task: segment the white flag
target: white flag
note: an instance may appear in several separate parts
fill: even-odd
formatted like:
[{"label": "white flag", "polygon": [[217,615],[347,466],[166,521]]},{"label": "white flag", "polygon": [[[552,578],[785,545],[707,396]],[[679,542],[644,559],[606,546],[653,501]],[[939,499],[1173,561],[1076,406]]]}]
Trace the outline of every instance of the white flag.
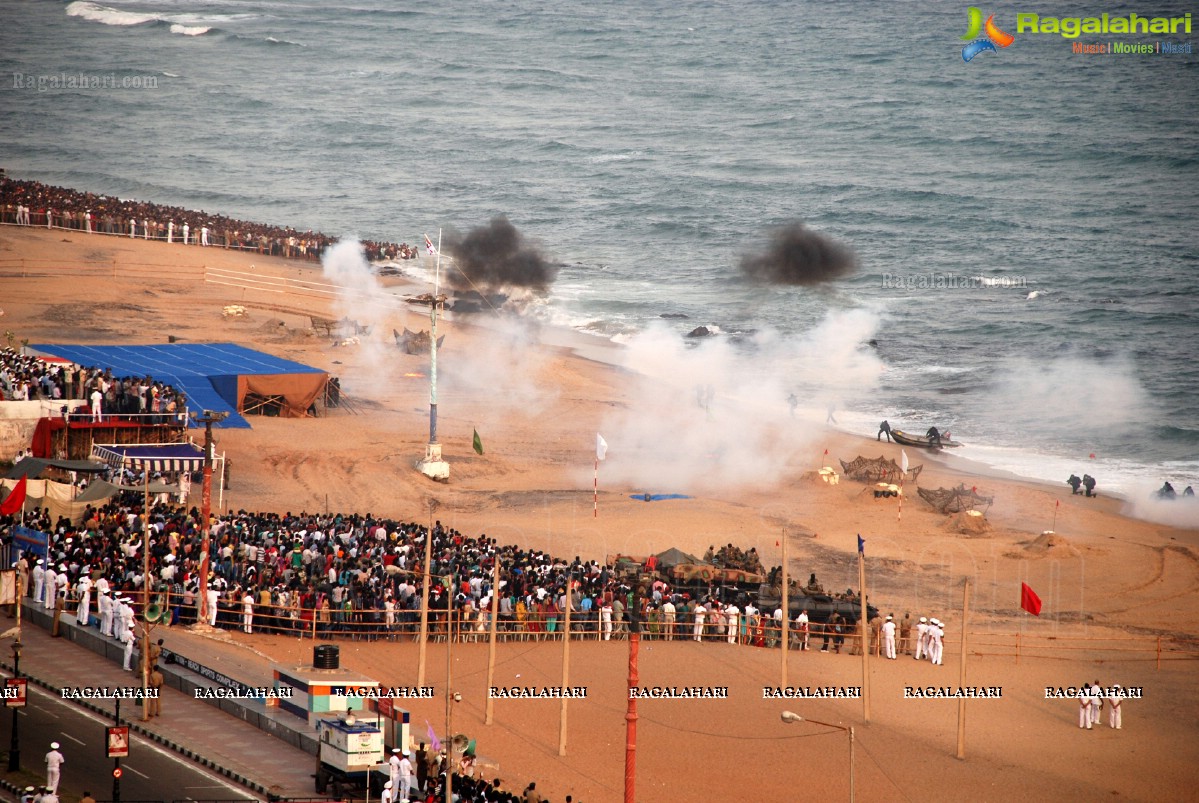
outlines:
[{"label": "white flag", "polygon": [[909,467],[909,463],[907,455],[905,450],[901,449],[901,467],[904,474],[908,472]]},{"label": "white flag", "polygon": [[597,432],[596,441],[596,456],[597,460],[605,460],[608,445],[602,436]]}]

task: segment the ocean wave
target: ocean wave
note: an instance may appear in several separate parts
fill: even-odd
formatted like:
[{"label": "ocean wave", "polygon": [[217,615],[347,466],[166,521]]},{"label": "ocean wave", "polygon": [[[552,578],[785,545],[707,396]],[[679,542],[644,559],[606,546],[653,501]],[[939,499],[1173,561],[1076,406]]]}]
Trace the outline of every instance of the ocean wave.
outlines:
[{"label": "ocean wave", "polygon": [[68,16],[73,16],[108,25],[119,26],[134,26],[156,21],[160,19],[157,15],[124,11],[104,6],[84,0],[77,0],[67,5],[66,12]]},{"label": "ocean wave", "polygon": [[187,26],[177,23],[171,25],[169,29],[171,33],[179,34],[187,36],[197,36],[205,34],[212,30],[212,28],[203,26]]}]

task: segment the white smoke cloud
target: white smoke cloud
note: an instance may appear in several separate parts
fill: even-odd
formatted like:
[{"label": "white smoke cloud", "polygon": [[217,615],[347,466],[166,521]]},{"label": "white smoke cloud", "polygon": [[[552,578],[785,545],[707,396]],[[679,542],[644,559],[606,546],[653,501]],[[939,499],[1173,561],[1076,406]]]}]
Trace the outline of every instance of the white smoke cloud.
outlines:
[{"label": "white smoke cloud", "polygon": [[[652,328],[628,342],[624,367],[640,375],[627,408],[606,418],[600,427],[611,448],[603,471],[609,482],[623,482],[639,492],[701,492],[777,481],[782,472],[794,470],[810,456],[807,452],[817,440],[830,399],[845,403],[867,395],[876,387],[884,365],[865,343],[876,331],[880,317],[874,312],[860,309],[830,312],[815,328],[798,336],[784,336],[774,332],[759,333],[748,347],[738,347],[722,336],[689,342],[663,327]],[[799,417],[792,419],[787,399],[793,392],[799,401]]]},{"label": "white smoke cloud", "polygon": [[1099,359],[1068,353],[1052,360],[1038,361],[1023,359],[1009,360],[997,369],[994,384],[990,392],[982,395],[980,417],[1007,421],[1024,434],[1058,438],[1067,437],[1083,440],[1098,427],[1120,427],[1141,426],[1154,415],[1152,398],[1137,378],[1132,360],[1125,357]]}]

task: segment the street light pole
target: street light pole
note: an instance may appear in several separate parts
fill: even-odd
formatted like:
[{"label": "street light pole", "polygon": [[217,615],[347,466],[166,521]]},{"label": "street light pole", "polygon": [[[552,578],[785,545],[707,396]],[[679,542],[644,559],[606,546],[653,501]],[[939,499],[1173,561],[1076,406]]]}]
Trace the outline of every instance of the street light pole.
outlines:
[{"label": "street light pole", "polygon": [[803,717],[791,711],[781,711],[781,719],[786,723],[794,723],[806,721],[813,724],[837,729],[847,732],[849,740],[849,795],[850,803],[854,803],[855,797],[855,765],[854,730],[852,726],[846,726],[825,722]]},{"label": "street light pole", "polygon": [[[14,772],[20,769],[20,764],[18,707],[12,707],[13,717],[11,739],[9,755],[8,772]],[[19,639],[14,641],[12,645],[13,657],[13,678],[20,678],[19,661],[22,645]],[[18,597],[17,601],[18,609],[22,602],[20,595],[22,590],[18,587]]]},{"label": "street light pole", "polygon": [[193,420],[205,425],[205,434],[202,497],[202,536],[198,585],[198,624],[206,624],[209,617],[207,587],[207,581],[210,563],[209,551],[210,546],[211,489],[213,454],[212,424],[224,421],[228,416],[228,412],[204,410],[202,416],[197,417],[193,415]]}]

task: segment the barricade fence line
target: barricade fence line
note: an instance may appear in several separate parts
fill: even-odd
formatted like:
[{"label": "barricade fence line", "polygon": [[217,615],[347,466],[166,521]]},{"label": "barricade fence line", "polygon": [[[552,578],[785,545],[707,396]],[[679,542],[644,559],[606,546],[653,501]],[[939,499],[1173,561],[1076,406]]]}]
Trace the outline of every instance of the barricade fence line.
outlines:
[{"label": "barricade fence line", "polygon": [[[281,614],[276,607],[253,603],[249,626],[252,633],[270,633],[317,639],[333,638],[374,641],[418,640],[420,609],[391,610],[393,622],[387,623],[387,609],[341,609],[292,606]],[[971,631],[967,634],[970,654],[982,656],[1053,658],[1082,651],[1107,654],[1147,655],[1146,660],[1168,660],[1199,659],[1199,638],[1172,636],[1065,636]],[[450,617],[443,607],[429,612],[428,636],[431,641],[488,642],[490,635],[490,609],[462,612]],[[497,640],[556,641],[564,636],[562,613],[514,611],[511,615],[501,615],[497,623]],[[627,621],[613,618],[609,624],[596,615],[572,611],[570,635],[578,640],[622,640],[628,637]],[[768,616],[764,621],[738,616],[738,630],[731,643],[776,648],[781,641],[781,631]],[[855,626],[839,633],[812,622],[807,633],[808,650],[820,650],[827,638],[829,649],[860,654],[861,635]],[[177,593],[151,592],[151,603],[160,604],[173,624],[187,625],[195,621],[197,605]],[[642,640],[696,640],[694,622],[676,620],[673,635],[649,621],[642,622]],[[246,628],[244,604],[221,599],[216,606],[215,625],[229,630]],[[730,642],[726,622],[705,622],[698,636],[701,641]],[[801,650],[805,634],[789,627],[790,649]],[[135,612],[141,622],[141,591],[124,591],[134,599]],[[79,599],[64,599],[64,609],[78,613]],[[879,653],[880,642],[867,634],[872,655]],[[92,619],[98,619],[94,598],[90,610]],[[904,653],[910,653],[915,642],[914,633]],[[951,652],[954,640],[944,639],[944,646]],[[897,650],[903,640],[896,635]]]},{"label": "barricade fence line", "polygon": [[11,226],[16,228],[64,231],[121,238],[132,240],[164,242],[189,247],[206,247],[257,253],[315,262],[319,262],[321,248],[314,253],[312,245],[303,250],[299,245],[293,246],[276,238],[266,238],[266,242],[249,242],[247,238],[229,238],[224,229],[209,229],[208,245],[202,245],[202,228],[189,229],[188,236],[189,242],[183,242],[183,232],[181,226],[177,226],[168,234],[166,228],[158,229],[159,221],[150,221],[156,228],[148,237],[145,233],[144,221],[137,221],[136,234],[131,236],[127,227],[124,231],[106,229],[103,219],[92,218],[88,229],[88,222],[71,215],[54,214],[51,224],[47,225],[45,212],[32,212],[30,224],[20,224],[15,221],[15,214],[5,210],[0,210],[0,225]]}]

